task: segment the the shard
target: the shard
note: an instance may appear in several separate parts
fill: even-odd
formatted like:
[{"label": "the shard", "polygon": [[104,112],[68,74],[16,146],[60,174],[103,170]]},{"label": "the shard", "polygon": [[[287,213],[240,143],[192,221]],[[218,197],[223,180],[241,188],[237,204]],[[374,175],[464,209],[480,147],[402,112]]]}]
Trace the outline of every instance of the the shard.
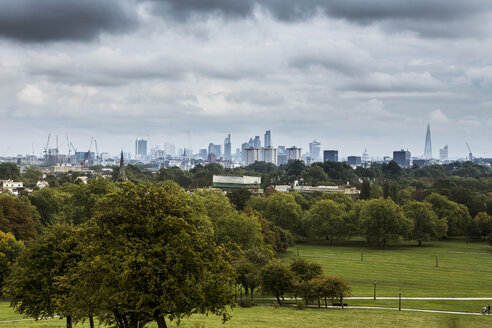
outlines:
[{"label": "the shard", "polygon": [[432,159],[432,150],[431,139],[430,126],[428,123],[427,128],[427,130],[425,143],[424,154],[424,159]]}]

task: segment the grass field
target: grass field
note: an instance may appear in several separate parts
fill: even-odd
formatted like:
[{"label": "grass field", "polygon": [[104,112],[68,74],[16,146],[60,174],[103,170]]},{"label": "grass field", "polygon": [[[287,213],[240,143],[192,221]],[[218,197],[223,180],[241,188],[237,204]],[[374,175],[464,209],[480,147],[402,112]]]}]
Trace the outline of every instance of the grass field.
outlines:
[{"label": "grass field", "polygon": [[[254,307],[245,309],[237,308],[232,311],[232,319],[223,325],[219,317],[211,316],[196,316],[183,320],[179,327],[190,328],[240,328],[244,327],[261,328],[296,328],[301,327],[312,328],[331,327],[344,328],[367,327],[467,327],[479,328],[492,326],[492,316],[470,316],[429,313],[415,313],[402,311],[366,310],[347,309],[343,310],[337,309],[307,309],[299,310],[295,308]],[[12,323],[0,323],[0,328],[24,327],[28,328],[53,327],[64,327],[64,320],[56,319],[48,320],[14,322]],[[7,303],[3,302],[0,305],[0,316],[9,311]],[[88,323],[78,325],[75,327],[88,327]],[[168,327],[176,327],[176,323],[168,323]],[[149,325],[149,328],[155,328],[157,325]]]},{"label": "grass field", "polygon": [[[377,282],[377,296],[398,296],[398,290],[402,288],[402,295],[408,297],[492,297],[492,248],[484,242],[477,242],[467,243],[462,240],[453,240],[428,243],[421,247],[408,243],[401,243],[386,250],[369,247],[363,242],[356,241],[330,246],[322,243],[318,244],[302,244],[297,247],[290,248],[284,256],[286,260],[297,256],[297,248],[300,256],[321,264],[326,274],[330,274],[343,276],[352,287],[353,296],[373,296],[374,287],[373,282]],[[436,268],[436,255],[439,263]]]}]

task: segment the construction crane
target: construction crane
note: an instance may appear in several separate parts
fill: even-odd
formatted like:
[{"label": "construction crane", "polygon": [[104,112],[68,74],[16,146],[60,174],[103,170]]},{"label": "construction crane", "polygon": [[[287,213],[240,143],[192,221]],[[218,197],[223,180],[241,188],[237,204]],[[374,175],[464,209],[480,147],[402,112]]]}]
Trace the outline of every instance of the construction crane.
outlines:
[{"label": "construction crane", "polygon": [[48,151],[49,145],[51,134],[49,134],[48,137],[46,145],[44,149],[44,153],[47,157],[48,154]]},{"label": "construction crane", "polygon": [[93,136],[91,139],[91,141],[90,146],[88,151],[86,153],[82,162],[81,163],[82,166],[85,166],[87,160],[89,159],[92,146],[94,138]]},{"label": "construction crane", "polygon": [[469,151],[469,156],[468,154],[469,160],[470,161],[472,162],[473,161],[473,157],[472,152],[467,142],[466,143],[467,147]]}]

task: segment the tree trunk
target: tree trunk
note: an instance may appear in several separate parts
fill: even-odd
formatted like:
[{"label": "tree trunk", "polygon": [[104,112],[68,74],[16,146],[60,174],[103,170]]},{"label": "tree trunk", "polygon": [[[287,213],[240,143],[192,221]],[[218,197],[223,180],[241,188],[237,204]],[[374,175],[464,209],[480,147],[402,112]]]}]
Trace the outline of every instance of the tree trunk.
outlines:
[{"label": "tree trunk", "polygon": [[318,297],[318,308],[320,308],[320,297]]},{"label": "tree trunk", "polygon": [[340,296],[341,305],[342,309],[344,308],[343,301],[343,295]]},{"label": "tree trunk", "polygon": [[90,328],[94,328],[95,327],[94,324],[94,320],[93,316],[90,316],[89,318]]},{"label": "tree trunk", "polygon": [[417,246],[422,246],[422,242],[423,241],[419,240],[419,245]]},{"label": "tree trunk", "polygon": [[72,318],[71,316],[67,316],[66,319],[66,327],[68,328],[72,328]]},{"label": "tree trunk", "polygon": [[278,303],[281,307],[282,304],[280,300],[280,298],[278,294],[277,293],[276,298]]},{"label": "tree trunk", "polygon": [[252,287],[251,289],[251,301],[253,304],[254,298],[254,294],[253,293],[254,289]]},{"label": "tree trunk", "polygon": [[327,299],[328,298],[324,297],[325,308],[327,308]]},{"label": "tree trunk", "polygon": [[167,328],[166,322],[164,317],[159,315],[154,318],[157,323],[158,328]]}]

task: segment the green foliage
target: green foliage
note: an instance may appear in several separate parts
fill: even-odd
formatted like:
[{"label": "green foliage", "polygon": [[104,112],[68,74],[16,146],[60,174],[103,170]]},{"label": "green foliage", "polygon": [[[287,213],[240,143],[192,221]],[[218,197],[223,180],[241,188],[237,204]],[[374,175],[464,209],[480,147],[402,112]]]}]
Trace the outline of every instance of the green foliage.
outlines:
[{"label": "green foliage", "polygon": [[297,258],[292,259],[289,267],[291,271],[295,274],[295,278],[299,281],[308,281],[317,277],[323,274],[323,271],[319,263],[309,262],[302,258]]},{"label": "green foliage", "polygon": [[469,225],[467,229],[467,235],[472,238],[485,238],[492,233],[492,217],[485,212],[480,212],[473,218]]},{"label": "green foliage", "polygon": [[14,163],[10,163],[4,162],[5,163],[0,163],[0,180],[12,180],[17,181],[21,180],[20,171],[18,166]]},{"label": "green foliage", "polygon": [[301,206],[296,201],[294,195],[285,193],[274,193],[268,197],[260,198],[251,198],[247,205],[260,212],[267,219],[282,228],[295,232],[299,232],[300,230],[302,211]]},{"label": "green foliage", "polygon": [[55,223],[66,222],[65,207],[71,195],[69,193],[65,192],[58,188],[47,187],[33,192],[28,196],[30,201],[35,207],[40,216],[40,221],[44,227]]},{"label": "green foliage", "polygon": [[305,215],[302,221],[303,227],[308,236],[319,237],[325,237],[332,242],[334,238],[344,236],[346,232],[345,219],[346,213],[342,207],[332,200],[326,199],[328,200],[321,200],[315,203]]},{"label": "green foliage", "polygon": [[21,251],[23,247],[23,243],[21,241],[17,241],[14,236],[10,233],[5,233],[0,230],[0,296],[3,296],[3,288],[5,283],[5,279],[10,275],[11,267]]},{"label": "green foliage", "polygon": [[301,172],[302,182],[304,185],[313,186],[324,185],[327,183],[328,179],[328,175],[324,172],[323,168],[318,164],[320,163],[316,163]]},{"label": "green foliage", "polygon": [[[71,295],[84,294],[89,302],[97,307],[96,313],[103,311],[109,311],[114,319],[104,316],[100,317],[103,321],[122,327],[136,327],[152,320],[156,321],[159,327],[165,327],[165,316],[171,320],[178,320],[193,313],[211,313],[219,315],[225,320],[229,317],[226,307],[233,304],[231,289],[234,281],[234,275],[224,248],[216,246],[209,236],[198,231],[195,225],[197,220],[190,205],[191,201],[186,193],[176,185],[168,185],[164,187],[137,185],[125,183],[120,185],[120,189],[108,195],[101,201],[93,219],[88,222],[80,236],[83,257],[77,266],[73,280]],[[77,298],[73,296],[70,301],[77,305]],[[131,321],[131,325],[123,324]]]},{"label": "green foliage", "polygon": [[76,244],[71,237],[74,232],[73,227],[66,225],[53,225],[45,230],[43,235],[27,244],[20,254],[16,262],[12,267],[11,273],[6,282],[6,293],[11,300],[11,306],[18,312],[30,317],[39,318],[53,317],[56,313],[65,317],[71,314],[62,311],[57,302],[66,292],[65,288],[56,285],[57,278],[65,276],[76,259],[76,255],[74,251]]},{"label": "green foliage", "polygon": [[465,233],[466,229],[470,222],[471,218],[466,207],[450,200],[445,196],[440,195],[435,193],[432,193],[424,200],[432,206],[432,209],[440,219],[446,219],[448,226],[448,235],[453,236],[463,235]]},{"label": "green foliage", "polygon": [[357,177],[354,172],[354,171],[347,163],[343,162],[338,162],[326,161],[322,163],[321,162],[321,166],[326,174],[327,174],[328,178],[334,180],[338,184],[344,184],[348,181],[354,181]]},{"label": "green foliage", "polygon": [[440,218],[434,213],[430,204],[428,203],[422,203],[415,201],[413,201],[403,206],[405,216],[413,221],[413,227],[410,239],[419,241],[419,247],[423,241],[427,241],[435,239],[439,239],[445,236],[447,231],[447,223],[445,218]]},{"label": "green foliage", "polygon": [[368,241],[377,243],[377,245],[382,245],[385,249],[389,242],[395,241],[402,237],[408,236],[412,229],[413,222],[405,217],[401,208],[390,199],[384,199],[379,199],[368,200],[363,203],[360,213],[360,221],[362,233],[363,235]]},{"label": "green foliage", "polygon": [[252,194],[250,190],[242,188],[238,188],[240,189],[236,189],[231,192],[227,194],[227,196],[232,204],[234,205],[237,210],[244,210],[246,206],[247,201],[251,198]]},{"label": "green foliage", "polygon": [[297,160],[289,160],[287,164],[285,165],[284,169],[287,182],[291,184],[295,181],[300,181],[302,176],[302,172],[306,169],[306,167],[303,161]]},{"label": "green foliage", "polygon": [[42,180],[43,175],[42,171],[36,168],[32,167],[28,167],[22,175],[22,181],[24,182],[24,186],[30,188],[34,188],[39,180]]},{"label": "green foliage", "polygon": [[263,292],[273,294],[276,298],[279,305],[282,305],[280,298],[283,298],[285,294],[291,290],[293,286],[294,280],[294,275],[284,263],[279,261],[273,261],[263,267],[260,273],[260,277],[261,285]]},{"label": "green foliage", "polygon": [[16,197],[8,195],[0,195],[0,231],[7,233],[11,233],[19,240],[26,240],[34,238],[38,235],[35,221],[33,220],[32,213],[30,206],[20,199]]},{"label": "green foliage", "polygon": [[394,180],[397,180],[402,177],[404,173],[403,170],[395,161],[391,160],[388,164],[384,163],[381,165],[381,169],[384,176],[386,178]]},{"label": "green foliage", "polygon": [[359,199],[363,200],[372,198],[371,197],[371,184],[368,179],[364,179],[362,183],[361,190],[360,189]]},{"label": "green foliage", "polygon": [[65,199],[66,203],[64,207],[65,221],[77,225],[81,224],[89,220],[93,215],[98,201],[108,193],[116,189],[116,185],[106,179],[98,177],[90,180],[87,184],[64,184],[60,189],[71,196]]}]

